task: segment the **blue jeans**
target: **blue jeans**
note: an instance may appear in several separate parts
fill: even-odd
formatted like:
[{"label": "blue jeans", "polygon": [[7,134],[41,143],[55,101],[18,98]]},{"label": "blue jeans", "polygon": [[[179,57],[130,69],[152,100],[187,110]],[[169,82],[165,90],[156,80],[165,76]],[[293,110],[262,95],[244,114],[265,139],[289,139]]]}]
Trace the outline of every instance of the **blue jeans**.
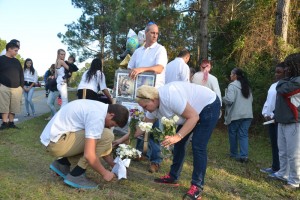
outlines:
[{"label": "blue jeans", "polygon": [[[161,151],[160,147],[160,143],[157,143],[155,142],[152,134],[150,134],[149,137],[148,144],[148,148],[147,155],[146,155],[149,159],[151,163],[153,163],[160,164],[162,161]],[[141,139],[137,138],[136,149],[142,152],[143,151],[143,147],[144,141]],[[153,124],[152,128],[159,128],[159,120],[155,120],[157,121]]]},{"label": "blue jeans", "polygon": [[[35,112],[35,110],[34,105],[32,101],[33,94],[35,89],[35,87],[33,87],[27,92],[23,91],[24,98],[25,100],[25,104],[26,112],[29,113],[30,113],[29,108],[29,104],[33,115]],[[29,86],[24,86],[25,88],[29,88]]]},{"label": "blue jeans", "polygon": [[[192,179],[191,184],[195,185],[199,187],[203,187],[204,183],[205,173],[206,175],[207,161],[207,145],[211,135],[216,125],[219,118],[220,112],[220,101],[218,97],[213,103],[205,106],[199,115],[200,119],[192,131],[193,132],[192,139],[193,161],[193,166]],[[186,152],[186,148],[190,140],[189,141],[190,133],[181,140],[174,145],[174,149],[173,162],[170,169],[170,176],[176,180],[178,180],[182,169],[185,158]],[[177,133],[182,127],[182,125],[177,127]]]},{"label": "blue jeans", "polygon": [[280,168],[279,153],[277,140],[278,136],[278,123],[272,123],[274,124],[269,124],[269,134],[271,143],[272,153],[272,170],[274,171],[278,171]]},{"label": "blue jeans", "polygon": [[[247,118],[245,119],[241,119],[232,121],[228,126],[229,137],[230,149],[230,155],[231,157],[240,158],[248,158],[248,130],[251,124],[252,119],[251,118]],[[238,152],[238,142],[240,147],[240,152]]]},{"label": "blue jeans", "polygon": [[50,91],[49,95],[48,93],[47,105],[49,106],[51,112],[51,116],[52,118],[55,114],[56,113],[55,102],[58,96],[59,96],[59,92],[57,91]]}]

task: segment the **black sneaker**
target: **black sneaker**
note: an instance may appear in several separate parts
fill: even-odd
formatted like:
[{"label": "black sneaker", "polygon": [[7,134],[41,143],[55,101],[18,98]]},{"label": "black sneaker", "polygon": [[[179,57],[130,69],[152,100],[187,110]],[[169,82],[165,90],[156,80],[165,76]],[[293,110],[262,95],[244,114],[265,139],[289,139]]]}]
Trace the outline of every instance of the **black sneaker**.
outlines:
[{"label": "black sneaker", "polygon": [[175,186],[179,186],[179,183],[173,178],[168,174],[159,178],[154,179],[154,182],[164,184]]},{"label": "black sneaker", "polygon": [[250,160],[246,157],[244,158],[236,158],[236,161],[243,163],[248,163],[249,161]]},{"label": "black sneaker", "polygon": [[10,128],[21,129],[15,125],[14,122],[9,122],[8,127]]},{"label": "black sneaker", "polygon": [[0,130],[4,130],[9,128],[9,127],[8,123],[3,122],[0,127]]},{"label": "black sneaker", "polygon": [[202,189],[200,188],[195,185],[191,185],[190,189],[188,191],[183,197],[183,199],[198,200],[200,200],[202,197]]}]

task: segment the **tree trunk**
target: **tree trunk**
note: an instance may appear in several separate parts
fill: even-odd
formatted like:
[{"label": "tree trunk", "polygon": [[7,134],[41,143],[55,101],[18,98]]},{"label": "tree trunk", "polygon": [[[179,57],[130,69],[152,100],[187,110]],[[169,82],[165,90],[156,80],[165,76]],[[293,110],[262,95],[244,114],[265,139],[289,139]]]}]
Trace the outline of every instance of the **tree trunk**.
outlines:
[{"label": "tree trunk", "polygon": [[203,59],[207,59],[208,57],[208,25],[207,27],[208,21],[208,6],[209,0],[203,0],[201,1],[200,16],[200,52],[200,56],[199,58],[200,64]]},{"label": "tree trunk", "polygon": [[277,2],[277,6],[275,24],[275,36],[277,36],[275,41],[276,51],[276,56],[275,61],[276,63],[280,62],[283,58],[283,56],[282,52],[285,52],[283,51],[286,47],[287,43],[287,35],[289,19],[289,12],[290,0],[278,0]]},{"label": "tree trunk", "polygon": [[286,44],[287,41],[287,36],[289,17],[289,12],[290,0],[278,0],[277,5],[276,17],[275,28],[275,35],[281,37]]}]

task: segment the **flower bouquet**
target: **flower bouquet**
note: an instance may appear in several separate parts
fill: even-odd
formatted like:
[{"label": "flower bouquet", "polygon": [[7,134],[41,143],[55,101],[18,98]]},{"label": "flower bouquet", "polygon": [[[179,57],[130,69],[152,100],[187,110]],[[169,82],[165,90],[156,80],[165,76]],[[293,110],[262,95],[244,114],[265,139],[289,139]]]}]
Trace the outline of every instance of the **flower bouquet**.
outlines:
[{"label": "flower bouquet", "polygon": [[135,131],[136,133],[136,128],[139,122],[143,120],[144,118],[144,113],[137,108],[134,108],[129,110],[130,116],[129,128],[130,130],[130,139],[131,141],[134,137]]},{"label": "flower bouquet", "polygon": [[113,168],[112,171],[114,173],[118,176],[118,179],[122,179],[122,178],[126,179],[127,177],[127,172],[126,168],[129,167],[131,159],[137,158],[141,157],[141,152],[138,150],[134,148],[129,145],[125,144],[120,144],[116,150],[116,154],[117,156],[114,161],[114,163],[116,163]]},{"label": "flower bouquet", "polygon": [[[169,119],[165,117],[162,117],[161,122],[163,126],[163,131],[157,128],[152,129],[151,132],[153,135],[154,141],[156,142],[160,142],[164,140],[165,138],[165,136],[172,136],[176,134],[176,124],[179,119],[180,118],[176,115],[173,116],[173,117]],[[172,155],[170,147],[167,147],[162,149],[162,153],[164,158],[170,157]]]},{"label": "flower bouquet", "polygon": [[148,136],[149,138],[148,134],[151,130],[153,125],[153,123],[145,122],[140,122],[139,124],[139,128],[143,131],[145,132],[144,137],[143,153],[146,154],[147,154],[148,144]]}]

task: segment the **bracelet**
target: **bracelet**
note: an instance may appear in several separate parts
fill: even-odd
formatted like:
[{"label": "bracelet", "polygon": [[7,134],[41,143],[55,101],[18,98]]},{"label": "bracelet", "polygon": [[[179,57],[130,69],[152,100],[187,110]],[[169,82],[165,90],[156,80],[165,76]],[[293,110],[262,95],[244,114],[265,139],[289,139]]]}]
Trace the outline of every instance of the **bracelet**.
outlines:
[{"label": "bracelet", "polygon": [[177,133],[178,136],[182,139],[183,139],[183,135],[182,137],[181,133]]}]

